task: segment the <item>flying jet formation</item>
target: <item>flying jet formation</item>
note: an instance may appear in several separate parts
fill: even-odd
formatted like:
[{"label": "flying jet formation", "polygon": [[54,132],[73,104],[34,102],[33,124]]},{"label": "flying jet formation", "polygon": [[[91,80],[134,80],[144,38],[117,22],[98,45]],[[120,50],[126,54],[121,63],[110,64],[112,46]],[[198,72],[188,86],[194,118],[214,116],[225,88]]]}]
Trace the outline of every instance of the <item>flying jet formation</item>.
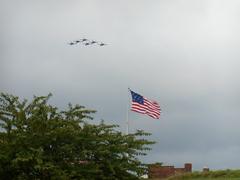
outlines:
[{"label": "flying jet formation", "polygon": [[93,41],[95,40],[91,41],[91,44],[93,44],[97,43],[97,41]]},{"label": "flying jet formation", "polygon": [[81,44],[85,46],[94,45],[94,44],[100,46],[106,46],[107,44],[102,42],[94,41],[96,40],[91,40],[84,38],[81,39],[69,42],[68,44],[72,46],[74,45]]},{"label": "flying jet formation", "polygon": [[88,43],[84,43],[85,46],[87,46],[91,44],[87,42]]},{"label": "flying jet formation", "polygon": [[108,44],[106,44],[101,42],[99,45],[100,46],[104,46]]}]

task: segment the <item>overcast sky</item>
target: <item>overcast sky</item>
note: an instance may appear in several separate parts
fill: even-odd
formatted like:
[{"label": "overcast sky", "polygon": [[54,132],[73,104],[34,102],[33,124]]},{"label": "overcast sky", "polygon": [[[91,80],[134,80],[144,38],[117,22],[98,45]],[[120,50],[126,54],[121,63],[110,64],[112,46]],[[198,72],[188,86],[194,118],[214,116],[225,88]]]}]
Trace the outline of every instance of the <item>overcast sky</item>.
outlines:
[{"label": "overcast sky", "polygon": [[[194,170],[207,166],[211,169],[240,168],[239,156],[240,152],[240,117],[239,113],[240,105],[240,84],[239,80],[240,54],[240,0],[150,0],[120,0],[43,0],[39,1],[25,0],[21,1],[13,0],[0,0],[0,91],[10,93],[21,97],[30,99],[34,95],[46,95],[52,91],[53,96],[50,102],[61,108],[65,107],[69,102],[80,104],[97,111],[94,122],[104,119],[108,123],[120,124],[120,131],[125,132],[125,124],[127,108],[130,104],[130,95],[127,90],[128,87],[148,98],[159,102],[162,112],[160,120],[155,120],[140,114],[129,112],[130,127],[132,133],[137,129],[142,129],[152,133],[151,139],[157,142],[148,156],[144,158],[144,162],[162,162],[180,167],[186,162],[192,162]],[[105,47],[77,45],[69,47],[68,42],[81,38],[87,38],[108,43]]]}]

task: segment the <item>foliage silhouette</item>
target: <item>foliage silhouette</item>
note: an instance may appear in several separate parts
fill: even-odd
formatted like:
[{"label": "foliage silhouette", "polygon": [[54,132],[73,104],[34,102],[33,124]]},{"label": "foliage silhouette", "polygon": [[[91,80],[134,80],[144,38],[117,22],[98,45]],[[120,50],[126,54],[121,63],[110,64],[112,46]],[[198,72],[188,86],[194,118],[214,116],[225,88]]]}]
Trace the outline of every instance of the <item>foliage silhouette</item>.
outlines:
[{"label": "foliage silhouette", "polygon": [[83,106],[69,104],[67,110],[61,111],[47,102],[52,95],[35,97],[29,104],[27,100],[20,101],[18,97],[1,92],[0,97],[0,177],[3,179],[75,179],[138,179],[142,174],[146,173],[146,166],[137,157],[141,155],[146,155],[146,151],[150,150],[149,146],[155,142],[144,139],[143,136],[149,136],[150,134],[143,131],[137,131],[136,133],[125,135],[116,130],[117,125],[106,125],[103,121],[99,124],[89,123],[89,120],[93,119],[91,115],[97,111],[87,109]]}]

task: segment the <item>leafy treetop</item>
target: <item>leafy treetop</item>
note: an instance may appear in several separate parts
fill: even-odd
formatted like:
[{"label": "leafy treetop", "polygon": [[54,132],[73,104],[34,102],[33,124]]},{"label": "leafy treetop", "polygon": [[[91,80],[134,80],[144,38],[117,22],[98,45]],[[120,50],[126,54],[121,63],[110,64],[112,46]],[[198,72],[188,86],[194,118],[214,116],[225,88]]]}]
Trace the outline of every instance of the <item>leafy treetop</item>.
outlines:
[{"label": "leafy treetop", "polygon": [[142,174],[146,173],[146,167],[138,158],[139,155],[146,155],[146,151],[150,150],[149,145],[155,143],[142,138],[151,134],[142,131],[138,131],[132,134],[125,135],[116,130],[117,125],[106,125],[103,121],[99,124],[89,124],[88,121],[92,118],[91,114],[97,111],[87,109],[83,106],[69,104],[67,110],[59,111],[58,108],[48,104],[48,100],[52,95],[35,97],[30,103],[26,100],[20,101],[18,97],[1,92],[0,97],[0,132],[0,177],[4,179],[86,179],[138,179]]}]

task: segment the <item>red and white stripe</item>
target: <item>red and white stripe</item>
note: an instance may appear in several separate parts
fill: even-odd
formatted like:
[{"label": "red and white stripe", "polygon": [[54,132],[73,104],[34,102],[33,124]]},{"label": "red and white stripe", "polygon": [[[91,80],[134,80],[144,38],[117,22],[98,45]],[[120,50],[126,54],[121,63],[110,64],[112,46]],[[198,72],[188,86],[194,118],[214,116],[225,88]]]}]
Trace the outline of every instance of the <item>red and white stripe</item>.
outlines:
[{"label": "red and white stripe", "polygon": [[132,111],[144,114],[146,114],[155,119],[159,119],[160,117],[160,108],[159,104],[155,101],[151,101],[145,98],[144,99],[144,104],[142,104],[135,102],[132,101],[132,105],[131,109]]}]

